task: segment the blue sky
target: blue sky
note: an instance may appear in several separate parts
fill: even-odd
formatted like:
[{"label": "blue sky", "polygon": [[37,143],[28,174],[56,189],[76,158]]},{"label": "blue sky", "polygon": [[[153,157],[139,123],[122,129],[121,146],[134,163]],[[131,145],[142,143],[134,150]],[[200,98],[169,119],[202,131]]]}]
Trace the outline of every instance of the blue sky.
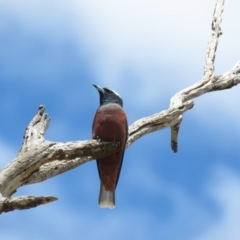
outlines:
[{"label": "blue sky", "polygon": [[[202,77],[206,48],[210,33],[210,29],[215,0],[190,1],[118,0],[59,1],[33,0],[7,1],[1,0],[0,5],[0,96],[1,107],[0,116],[1,121],[0,130],[0,168],[13,159],[21,146],[25,128],[36,112],[39,105],[44,104],[51,119],[50,126],[46,134],[46,139],[59,142],[90,139],[92,120],[99,103],[99,96],[92,83],[111,88],[118,92],[124,100],[124,107],[130,124],[137,120],[168,108],[170,99],[178,91],[194,83]],[[97,204],[99,189],[99,182],[96,163],[92,161],[76,169],[44,182],[20,188],[15,195],[53,195],[60,199],[56,202],[26,211],[17,211],[0,215],[0,239],[17,240],[33,239],[101,239],[124,239],[205,240],[220,239],[239,240],[240,230],[238,224],[240,220],[240,137],[239,86],[232,89],[205,95],[195,100],[195,107],[184,115],[179,135],[179,152],[174,154],[170,148],[170,130],[166,129],[143,137],[126,150],[123,166],[116,194],[116,206],[114,210],[100,209]],[[216,57],[216,74],[222,74],[229,70],[240,59],[239,10],[240,5],[238,0],[230,0],[225,3],[222,27],[223,34],[220,39]]]}]

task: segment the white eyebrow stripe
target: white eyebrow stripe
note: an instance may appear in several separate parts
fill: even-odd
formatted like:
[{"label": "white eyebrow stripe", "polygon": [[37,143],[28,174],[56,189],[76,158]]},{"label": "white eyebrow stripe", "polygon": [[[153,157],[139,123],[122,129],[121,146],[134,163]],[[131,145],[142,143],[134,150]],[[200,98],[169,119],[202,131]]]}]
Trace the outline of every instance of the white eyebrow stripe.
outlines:
[{"label": "white eyebrow stripe", "polygon": [[104,88],[110,90],[111,91],[116,95],[122,99],[120,95],[118,93],[111,89],[107,88]]},{"label": "white eyebrow stripe", "polygon": [[115,95],[119,96],[121,99],[121,97],[118,93],[113,90],[110,90],[115,93]]}]

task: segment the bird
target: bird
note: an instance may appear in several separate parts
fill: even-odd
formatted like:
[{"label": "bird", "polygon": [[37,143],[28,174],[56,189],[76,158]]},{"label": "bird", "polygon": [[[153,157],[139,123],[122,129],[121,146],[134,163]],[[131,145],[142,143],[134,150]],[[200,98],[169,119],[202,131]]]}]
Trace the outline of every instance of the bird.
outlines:
[{"label": "bird", "polygon": [[120,149],[115,153],[109,156],[103,158],[97,159],[97,165],[100,181],[100,190],[98,202],[100,208],[108,208],[113,209],[115,206],[115,191],[118,182],[124,156],[125,147],[128,136],[128,129],[127,116],[123,109],[123,101],[120,95],[115,91],[105,87],[103,88],[99,86],[93,84],[99,93],[100,99],[100,105],[96,112],[93,122],[92,129],[92,139],[96,139],[99,141],[113,141],[120,144]]}]

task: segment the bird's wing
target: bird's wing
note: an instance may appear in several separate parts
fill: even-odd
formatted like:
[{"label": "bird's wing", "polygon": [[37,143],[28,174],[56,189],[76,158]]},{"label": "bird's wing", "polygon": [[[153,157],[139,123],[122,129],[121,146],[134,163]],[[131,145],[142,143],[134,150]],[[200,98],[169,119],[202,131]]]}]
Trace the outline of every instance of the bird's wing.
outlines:
[{"label": "bird's wing", "polygon": [[[92,131],[93,133],[93,129],[95,122],[97,113],[99,109],[100,108],[98,108],[95,114],[92,126]],[[99,168],[99,164],[97,160],[96,163],[97,161],[97,166],[100,179],[101,179],[100,169]]]},{"label": "bird's wing", "polygon": [[[124,156],[125,148],[122,154],[119,168],[118,175],[117,174],[115,189],[117,186],[117,185],[119,177],[121,170],[123,160]],[[125,126],[126,124],[126,135],[124,147],[125,147],[128,137],[128,125],[127,120]]]}]

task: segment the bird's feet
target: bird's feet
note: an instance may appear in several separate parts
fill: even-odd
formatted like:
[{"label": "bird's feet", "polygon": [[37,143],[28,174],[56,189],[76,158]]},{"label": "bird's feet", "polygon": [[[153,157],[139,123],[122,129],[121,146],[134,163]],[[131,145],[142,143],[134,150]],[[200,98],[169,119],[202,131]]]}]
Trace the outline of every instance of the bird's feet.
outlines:
[{"label": "bird's feet", "polygon": [[114,146],[119,147],[120,146],[120,142],[115,139],[114,141],[113,139]]},{"label": "bird's feet", "polygon": [[102,142],[103,140],[103,139],[99,137],[101,136],[97,136],[96,139],[98,142]]},{"label": "bird's feet", "polygon": [[[113,141],[114,146],[119,147],[120,146],[120,142],[115,139]],[[105,141],[101,138],[99,137],[101,136],[97,136],[96,139],[99,143]]]}]

